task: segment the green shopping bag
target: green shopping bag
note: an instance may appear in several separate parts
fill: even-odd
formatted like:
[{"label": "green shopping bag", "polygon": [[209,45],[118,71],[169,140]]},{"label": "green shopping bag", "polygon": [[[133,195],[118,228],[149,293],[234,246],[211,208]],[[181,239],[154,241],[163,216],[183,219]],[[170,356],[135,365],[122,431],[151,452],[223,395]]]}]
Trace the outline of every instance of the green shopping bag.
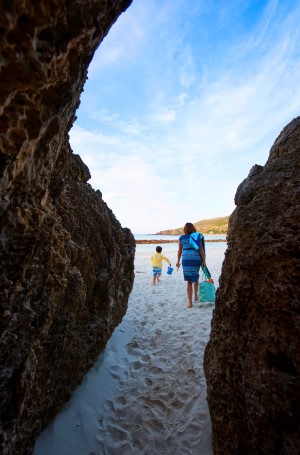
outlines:
[{"label": "green shopping bag", "polygon": [[204,280],[202,275],[202,280],[199,284],[199,294],[198,292],[199,298],[199,302],[215,302],[215,295],[216,291],[213,282],[209,281],[207,277],[205,275],[204,278]]}]

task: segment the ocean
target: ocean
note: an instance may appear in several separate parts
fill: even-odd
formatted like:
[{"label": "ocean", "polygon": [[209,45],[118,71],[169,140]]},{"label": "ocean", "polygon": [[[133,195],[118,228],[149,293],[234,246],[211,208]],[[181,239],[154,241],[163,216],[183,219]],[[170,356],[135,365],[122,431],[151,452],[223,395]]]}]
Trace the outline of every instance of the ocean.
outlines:
[{"label": "ocean", "polygon": [[[164,235],[154,234],[134,234],[134,238],[137,240],[157,240],[157,243],[149,244],[136,244],[136,252],[143,252],[148,251],[150,252],[155,251],[156,245],[161,245],[163,249],[163,252],[172,251],[178,251],[178,243],[164,243],[160,244],[159,241],[160,239],[165,240],[178,240],[179,236]],[[203,237],[207,240],[212,240],[221,239],[225,242],[206,242],[206,250],[214,249],[218,249],[224,251],[227,247],[226,239],[226,235],[220,235],[206,235]]]}]

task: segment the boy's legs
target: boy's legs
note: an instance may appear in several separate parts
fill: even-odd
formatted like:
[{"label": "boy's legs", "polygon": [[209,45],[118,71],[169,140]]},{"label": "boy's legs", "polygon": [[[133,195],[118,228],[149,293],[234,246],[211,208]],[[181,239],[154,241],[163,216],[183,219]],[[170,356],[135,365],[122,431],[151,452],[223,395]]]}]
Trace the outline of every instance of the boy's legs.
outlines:
[{"label": "boy's legs", "polygon": [[157,267],[153,267],[153,277],[152,284],[155,285],[157,279],[157,282],[161,281],[160,280],[159,278],[161,274],[161,269]]},{"label": "boy's legs", "polygon": [[156,272],[154,267],[152,270],[153,279],[152,277],[152,285],[155,285],[156,279]]}]

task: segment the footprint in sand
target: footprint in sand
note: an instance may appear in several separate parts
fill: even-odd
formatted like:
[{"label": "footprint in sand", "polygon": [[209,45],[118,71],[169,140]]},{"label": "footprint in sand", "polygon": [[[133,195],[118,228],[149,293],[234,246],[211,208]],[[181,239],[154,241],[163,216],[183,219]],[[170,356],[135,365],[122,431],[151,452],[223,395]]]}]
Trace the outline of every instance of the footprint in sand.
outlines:
[{"label": "footprint in sand", "polygon": [[131,342],[132,343],[127,344],[127,350],[128,354],[132,355],[136,355],[137,354],[137,350],[139,347],[138,342],[135,340]]},{"label": "footprint in sand", "polygon": [[128,402],[127,401],[125,398],[126,397],[120,396],[116,398],[116,400],[118,404],[123,405],[124,405]]},{"label": "footprint in sand", "polygon": [[133,362],[131,366],[133,370],[138,370],[142,368],[142,365],[140,361],[137,361]]}]

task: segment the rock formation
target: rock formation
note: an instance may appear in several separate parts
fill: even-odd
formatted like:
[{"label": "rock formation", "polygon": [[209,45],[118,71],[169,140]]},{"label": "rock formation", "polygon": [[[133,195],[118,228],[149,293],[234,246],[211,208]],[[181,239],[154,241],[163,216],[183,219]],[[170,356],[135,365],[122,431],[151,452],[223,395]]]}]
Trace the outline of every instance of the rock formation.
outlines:
[{"label": "rock formation", "polygon": [[89,171],[78,156],[72,153],[68,140],[68,133],[73,123],[90,62],[97,47],[119,15],[129,6],[131,0],[21,0],[1,2],[0,18],[1,36],[0,85],[0,186],[1,264],[0,281],[1,305],[0,354],[1,358],[0,375],[1,405],[0,454],[30,454],[36,437],[69,397],[102,350],[115,327],[121,320],[125,312],[134,277],[133,264],[135,245],[131,231],[123,229],[103,200],[100,191],[95,192],[87,182],[90,177]]},{"label": "rock formation", "polygon": [[265,166],[254,166],[249,175],[238,188],[235,200],[237,206],[229,221],[228,244],[213,316],[211,337],[206,349],[204,365],[208,388],[208,400],[212,422],[214,455],[261,455],[268,454],[295,455],[300,453],[300,346],[299,261],[300,205],[300,116],[284,128],[271,149],[269,158]]}]

